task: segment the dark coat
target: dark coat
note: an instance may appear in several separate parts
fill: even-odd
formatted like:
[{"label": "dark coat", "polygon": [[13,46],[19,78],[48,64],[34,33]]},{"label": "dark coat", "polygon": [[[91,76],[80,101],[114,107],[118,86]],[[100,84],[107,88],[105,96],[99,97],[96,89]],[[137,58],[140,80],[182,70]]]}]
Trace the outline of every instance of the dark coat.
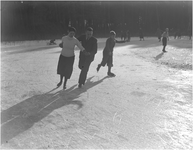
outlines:
[{"label": "dark coat", "polygon": [[92,37],[88,40],[86,40],[86,35],[83,35],[77,38],[81,43],[84,48],[85,48],[86,52],[88,52],[91,54],[87,56],[85,56],[83,52],[80,52],[80,59],[88,59],[92,62],[94,59],[95,55],[97,52],[97,39],[94,37]]}]

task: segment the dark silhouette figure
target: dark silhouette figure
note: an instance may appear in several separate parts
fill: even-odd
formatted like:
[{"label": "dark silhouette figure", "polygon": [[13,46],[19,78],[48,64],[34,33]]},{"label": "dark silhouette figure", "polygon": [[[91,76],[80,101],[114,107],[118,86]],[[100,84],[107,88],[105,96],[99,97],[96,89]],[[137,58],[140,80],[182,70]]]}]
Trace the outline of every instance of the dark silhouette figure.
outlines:
[{"label": "dark silhouette figure", "polygon": [[162,35],[162,41],[163,47],[162,51],[165,52],[167,52],[165,49],[167,45],[167,41],[169,40],[169,29],[167,27]]},{"label": "dark silhouette figure", "polygon": [[108,70],[107,75],[113,77],[115,76],[115,74],[111,72],[111,68],[113,67],[113,50],[116,43],[125,43],[125,41],[118,41],[115,39],[116,35],[117,34],[113,31],[110,31],[110,37],[106,40],[106,44],[104,49],[103,52],[103,56],[102,60],[100,64],[98,64],[98,66],[96,70],[97,70],[97,72],[99,71],[101,66],[105,67],[103,66],[107,65],[108,66]]},{"label": "dark silhouette figure", "polygon": [[90,27],[89,26],[86,30],[86,31],[85,35],[81,35],[78,39],[81,43],[82,45],[85,49],[85,51],[84,52],[80,52],[79,59],[79,68],[81,71],[79,77],[78,84],[79,82],[79,88],[81,88],[85,83],[86,77],[87,79],[87,74],[89,70],[90,65],[94,60],[95,55],[97,52],[97,40],[94,36],[93,38],[93,29]]},{"label": "dark silhouette figure", "polygon": [[144,42],[144,36],[142,28],[140,28],[139,31],[139,35],[140,41],[143,40]]},{"label": "dark silhouette figure", "polygon": [[51,39],[49,43],[47,44],[50,45],[56,45],[55,40],[56,39]]},{"label": "dark silhouette figure", "polygon": [[124,40],[125,42],[126,38],[126,32],[125,31],[121,31],[121,40]]},{"label": "dark silhouette figure", "polygon": [[177,39],[175,38],[180,39],[181,39],[181,30],[179,28],[175,33],[175,34],[174,38]]},{"label": "dark silhouette figure", "polygon": [[130,42],[131,36],[131,34],[129,30],[128,29],[126,35],[127,33],[127,42]]}]

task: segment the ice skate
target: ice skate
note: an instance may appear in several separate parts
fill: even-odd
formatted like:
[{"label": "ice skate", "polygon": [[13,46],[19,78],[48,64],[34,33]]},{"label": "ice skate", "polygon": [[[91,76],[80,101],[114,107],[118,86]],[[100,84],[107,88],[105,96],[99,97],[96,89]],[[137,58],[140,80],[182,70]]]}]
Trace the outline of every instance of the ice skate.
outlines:
[{"label": "ice skate", "polygon": [[57,87],[60,87],[62,84],[62,82],[59,82],[57,85]]},{"label": "ice skate", "polygon": [[66,89],[66,85],[63,85],[63,90],[65,90]]},{"label": "ice skate", "polygon": [[115,73],[109,72],[106,74],[111,77],[115,77],[117,75],[113,74]]}]

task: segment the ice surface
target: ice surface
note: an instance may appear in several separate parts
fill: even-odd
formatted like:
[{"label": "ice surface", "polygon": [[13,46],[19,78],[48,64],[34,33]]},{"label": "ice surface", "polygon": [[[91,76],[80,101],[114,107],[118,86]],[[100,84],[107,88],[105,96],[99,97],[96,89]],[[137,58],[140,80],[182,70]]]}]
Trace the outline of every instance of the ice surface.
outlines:
[{"label": "ice surface", "polygon": [[[67,84],[67,89],[63,92],[62,87],[56,88],[59,78],[56,72],[57,64],[61,49],[57,45],[53,46],[46,45],[47,41],[31,41],[12,44],[2,43],[1,56],[1,110],[2,148],[19,149],[25,148],[44,149],[50,148],[55,149],[63,148],[74,149],[170,149],[185,149],[187,150],[192,148],[192,117],[193,113],[192,106],[192,70],[177,70],[167,66],[155,62],[172,59],[172,57],[177,58],[186,50],[190,50],[192,43],[184,39],[177,41],[172,40],[168,42],[168,53],[161,56],[156,61],[154,58],[161,53],[162,45],[156,38],[145,38],[145,41],[141,41],[137,38],[131,38],[131,42],[127,42],[123,44],[116,44],[114,51],[114,66],[112,70],[117,76],[113,78],[106,77],[107,67],[102,68],[97,74],[96,69],[102,58],[102,50],[104,47],[106,39],[99,39],[98,53],[97,53],[94,61],[91,65],[88,75],[88,80],[82,89],[77,88],[78,77],[80,72],[78,68],[78,60],[79,50],[75,52],[75,60],[73,73],[71,78]],[[181,53],[176,57],[174,55],[177,51]],[[61,40],[56,40],[58,45]]]}]

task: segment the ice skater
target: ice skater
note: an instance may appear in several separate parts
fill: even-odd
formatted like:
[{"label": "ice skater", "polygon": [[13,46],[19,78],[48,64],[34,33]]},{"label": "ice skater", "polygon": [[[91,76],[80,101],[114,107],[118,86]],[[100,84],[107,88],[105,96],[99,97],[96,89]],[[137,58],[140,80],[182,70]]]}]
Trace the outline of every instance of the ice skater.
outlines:
[{"label": "ice skater", "polygon": [[47,44],[50,45],[56,45],[55,40],[56,39],[51,39],[49,43]]},{"label": "ice skater", "polygon": [[131,36],[130,32],[131,31],[127,30],[127,42],[130,42]]},{"label": "ice skater", "polygon": [[126,32],[125,31],[121,31],[121,40],[124,40],[125,42],[126,38]]},{"label": "ice skater", "polygon": [[167,41],[169,38],[169,29],[167,27],[162,35],[162,41],[163,47],[162,51],[165,52],[167,52],[165,49],[167,45]]},{"label": "ice skater", "polygon": [[140,41],[143,40],[144,42],[144,37],[142,28],[140,28],[139,31],[139,35]]},{"label": "ice skater", "polygon": [[93,38],[93,28],[89,27],[88,27],[85,34],[80,36],[79,38],[78,36],[78,40],[82,43],[82,45],[85,49],[85,51],[84,52],[80,52],[79,59],[79,68],[81,71],[79,77],[78,83],[79,83],[78,87],[81,88],[85,83],[87,76],[87,74],[89,70],[90,65],[94,59],[95,55],[97,52],[97,40],[94,36]]},{"label": "ice skater", "polygon": [[116,35],[117,34],[113,31],[110,31],[110,37],[106,40],[106,44],[104,49],[103,51],[103,55],[102,62],[99,64],[98,65],[97,70],[96,68],[97,72],[99,71],[101,66],[103,66],[104,67],[107,63],[108,69],[107,75],[111,77],[114,77],[115,75],[115,74],[111,72],[111,68],[113,67],[113,50],[116,42],[117,43],[125,43],[125,41],[118,41],[115,39]]},{"label": "ice skater", "polygon": [[58,87],[62,85],[63,79],[64,77],[65,79],[63,86],[63,89],[66,89],[67,80],[70,79],[73,70],[73,66],[75,57],[74,50],[76,45],[81,51],[84,51],[85,49],[78,40],[74,37],[75,35],[76,29],[73,27],[69,27],[68,31],[68,35],[62,37],[62,43],[59,44],[59,45],[62,49],[61,53],[59,57],[58,65],[57,70],[57,74],[61,75],[60,76],[60,81],[57,85]]}]

